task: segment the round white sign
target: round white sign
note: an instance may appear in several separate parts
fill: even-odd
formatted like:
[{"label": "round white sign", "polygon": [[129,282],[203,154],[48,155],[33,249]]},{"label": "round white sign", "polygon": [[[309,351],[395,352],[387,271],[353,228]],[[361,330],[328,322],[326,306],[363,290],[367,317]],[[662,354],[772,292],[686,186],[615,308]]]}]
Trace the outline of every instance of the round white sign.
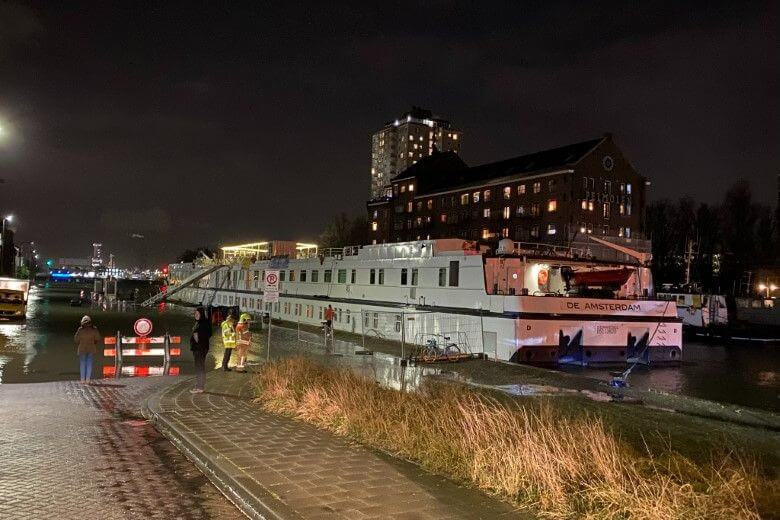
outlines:
[{"label": "round white sign", "polygon": [[147,318],[139,318],[134,324],[134,332],[139,336],[146,336],[152,332],[153,328],[152,322]]}]

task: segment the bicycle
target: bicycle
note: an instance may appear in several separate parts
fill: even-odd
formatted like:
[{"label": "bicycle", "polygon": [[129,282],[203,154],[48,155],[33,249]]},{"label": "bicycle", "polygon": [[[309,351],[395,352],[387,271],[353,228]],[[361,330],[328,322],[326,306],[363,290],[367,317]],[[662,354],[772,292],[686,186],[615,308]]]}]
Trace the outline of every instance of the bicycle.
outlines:
[{"label": "bicycle", "polygon": [[[461,351],[457,344],[452,342],[448,343],[443,347],[440,347],[436,338],[435,337],[427,340],[422,350],[421,359],[425,362],[433,362],[445,357],[449,361],[454,361],[461,355]],[[451,337],[443,336],[444,341],[449,341]]]}]

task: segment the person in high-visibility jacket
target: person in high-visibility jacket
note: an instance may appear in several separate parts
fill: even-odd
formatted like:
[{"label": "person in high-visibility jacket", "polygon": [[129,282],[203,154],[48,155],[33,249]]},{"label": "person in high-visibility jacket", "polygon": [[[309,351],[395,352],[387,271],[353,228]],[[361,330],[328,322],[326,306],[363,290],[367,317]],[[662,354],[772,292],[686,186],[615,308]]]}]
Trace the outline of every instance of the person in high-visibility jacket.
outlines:
[{"label": "person in high-visibility jacket", "polygon": [[224,371],[230,371],[229,363],[232,353],[236,346],[236,339],[235,319],[231,313],[221,325],[222,337],[223,341],[224,351],[222,363],[222,367]]},{"label": "person in high-visibility jacket", "polygon": [[236,327],[237,341],[237,353],[238,361],[235,370],[245,372],[245,363],[247,359],[247,355],[251,344],[251,333],[250,329],[251,315],[247,313],[242,313],[239,318],[239,322]]}]

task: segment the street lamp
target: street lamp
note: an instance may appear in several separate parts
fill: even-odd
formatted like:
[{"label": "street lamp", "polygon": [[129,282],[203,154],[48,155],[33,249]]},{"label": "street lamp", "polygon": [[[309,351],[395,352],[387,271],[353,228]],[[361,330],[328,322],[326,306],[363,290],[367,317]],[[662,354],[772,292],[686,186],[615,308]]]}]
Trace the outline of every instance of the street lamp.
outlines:
[{"label": "street lamp", "polygon": [[0,235],[0,277],[4,274],[5,245],[6,231],[6,222],[11,223],[13,220],[13,215],[6,215],[2,220],[2,231]]},{"label": "street lamp", "polygon": [[758,285],[759,292],[760,291],[766,291],[766,298],[769,299],[772,292],[773,292],[778,289],[778,286],[774,284],[766,284],[762,283]]}]

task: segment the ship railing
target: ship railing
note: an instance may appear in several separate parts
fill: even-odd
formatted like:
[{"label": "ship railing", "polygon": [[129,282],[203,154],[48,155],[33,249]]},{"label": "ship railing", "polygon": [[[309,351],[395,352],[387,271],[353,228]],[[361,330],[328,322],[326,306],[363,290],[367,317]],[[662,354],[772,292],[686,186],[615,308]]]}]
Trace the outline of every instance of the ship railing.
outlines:
[{"label": "ship railing", "polygon": [[536,254],[544,256],[571,258],[588,258],[592,256],[588,249],[569,246],[530,242],[514,242],[514,249],[513,253],[518,254]]},{"label": "ship railing", "polygon": [[319,251],[319,254],[325,257],[332,257],[341,258],[351,256],[356,256],[360,250],[360,246],[347,246],[343,247],[336,247],[324,248]]}]

